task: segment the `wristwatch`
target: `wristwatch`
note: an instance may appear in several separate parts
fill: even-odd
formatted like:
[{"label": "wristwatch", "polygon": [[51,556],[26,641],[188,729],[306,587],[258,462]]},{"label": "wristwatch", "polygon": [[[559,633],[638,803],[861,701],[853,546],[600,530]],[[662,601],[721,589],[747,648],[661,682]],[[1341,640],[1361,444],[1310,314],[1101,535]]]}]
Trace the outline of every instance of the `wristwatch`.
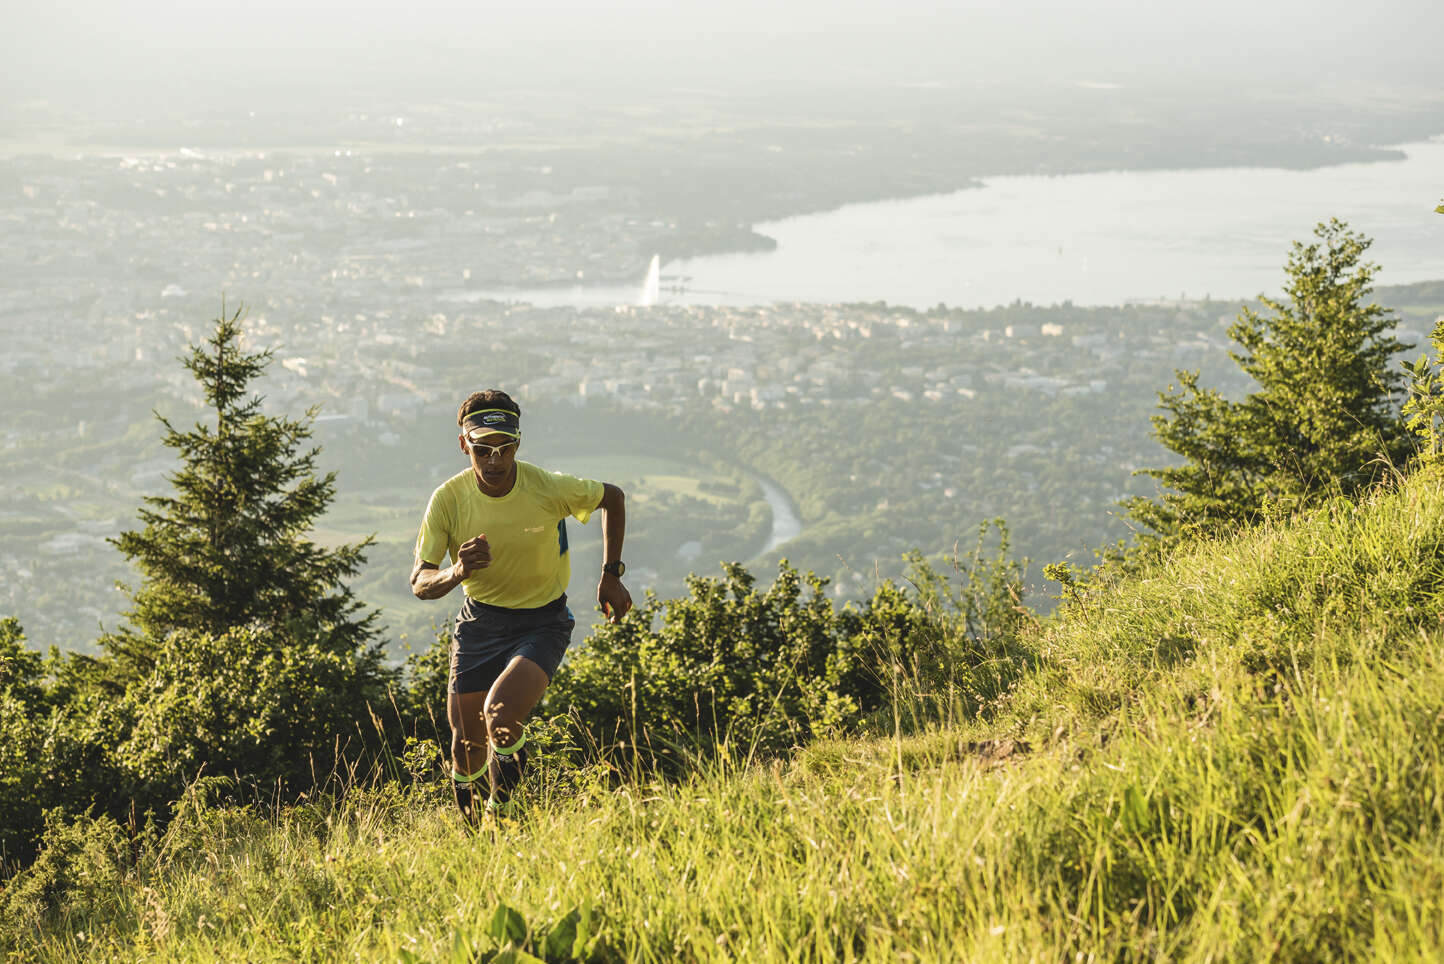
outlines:
[{"label": "wristwatch", "polygon": [[619,561],[603,564],[602,569],[603,574],[610,574],[619,577],[623,576],[626,570],[625,562]]}]

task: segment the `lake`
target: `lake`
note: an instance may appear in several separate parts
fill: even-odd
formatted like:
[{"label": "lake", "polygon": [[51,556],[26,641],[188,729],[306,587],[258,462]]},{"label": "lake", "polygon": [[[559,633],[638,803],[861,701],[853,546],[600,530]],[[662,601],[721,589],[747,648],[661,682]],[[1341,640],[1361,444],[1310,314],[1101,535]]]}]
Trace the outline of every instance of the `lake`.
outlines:
[{"label": "lake", "polygon": [[[1433,213],[1444,194],[1444,137],[1400,146],[1407,159],[1300,171],[1264,168],[1234,168],[985,178],[981,188],[903,200],[848,205],[833,211],[758,224],[755,229],[779,242],[774,252],[704,257],[664,264],[662,303],[710,304],[882,301],[921,308],[935,306],[986,307],[1013,302],[1104,304],[1181,295],[1233,299],[1278,292],[1290,241],[1307,239],[1317,221],[1337,216],[1376,241],[1368,256],[1382,266],[1378,284],[1395,284],[1444,278],[1444,215]],[[451,293],[455,301],[495,298],[541,305],[636,304],[643,278],[634,286]]]}]

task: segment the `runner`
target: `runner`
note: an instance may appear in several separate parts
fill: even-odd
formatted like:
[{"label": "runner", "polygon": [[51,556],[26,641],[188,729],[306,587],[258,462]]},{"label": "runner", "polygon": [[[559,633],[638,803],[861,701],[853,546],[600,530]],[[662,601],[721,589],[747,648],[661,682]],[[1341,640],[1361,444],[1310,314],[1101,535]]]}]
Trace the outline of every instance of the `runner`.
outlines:
[{"label": "runner", "polygon": [[453,787],[458,807],[468,823],[476,820],[474,784],[484,773],[490,777],[486,813],[494,815],[507,809],[525,766],[525,721],[554,676],[569,642],[574,623],[565,595],[570,576],[566,516],[585,523],[596,508],[603,511],[603,567],[597,591],[597,603],[612,623],[631,609],[631,596],[621,581],[625,515],[623,492],[615,485],[545,471],[516,457],[521,438],[519,406],[507,393],[493,389],[471,394],[458,410],[459,442],[471,465],[433,491],[417,540],[411,587],[418,599],[439,599],[461,584],[465,595],[452,636],[448,715],[452,736]]}]

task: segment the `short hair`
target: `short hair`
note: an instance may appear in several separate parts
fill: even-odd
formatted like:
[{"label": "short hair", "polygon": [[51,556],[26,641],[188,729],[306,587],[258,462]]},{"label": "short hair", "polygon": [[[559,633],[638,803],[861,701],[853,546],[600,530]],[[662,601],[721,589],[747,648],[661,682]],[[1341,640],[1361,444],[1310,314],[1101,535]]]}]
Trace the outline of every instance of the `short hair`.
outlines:
[{"label": "short hair", "polygon": [[502,409],[513,413],[520,418],[521,411],[517,402],[507,393],[498,389],[488,389],[471,393],[460,406],[457,413],[457,421],[458,427],[462,425],[467,415],[481,409],[488,408]]}]

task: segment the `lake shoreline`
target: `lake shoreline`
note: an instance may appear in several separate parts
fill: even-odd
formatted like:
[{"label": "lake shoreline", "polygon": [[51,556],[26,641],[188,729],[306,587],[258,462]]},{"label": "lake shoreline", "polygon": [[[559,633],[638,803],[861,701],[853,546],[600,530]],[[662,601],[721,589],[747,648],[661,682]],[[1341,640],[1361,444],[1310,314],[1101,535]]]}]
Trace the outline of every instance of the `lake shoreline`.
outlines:
[{"label": "lake shoreline", "polygon": [[[1433,280],[1444,260],[1444,222],[1432,211],[1438,199],[1436,171],[1444,167],[1444,136],[1392,148],[1404,159],[1327,166],[1303,172],[1276,167],[1231,167],[1057,175],[1009,175],[987,179],[982,187],[900,200],[846,205],[826,213],[756,223],[752,230],[778,240],[773,252],[713,255],[664,263],[661,303],[685,305],[866,304],[983,309],[1012,304],[1102,306],[1173,299],[1242,302],[1276,291],[1291,242],[1304,240],[1318,222],[1337,216],[1376,242],[1370,256],[1383,266],[1379,282],[1394,285]],[[443,301],[523,303],[546,307],[630,306],[640,302],[638,284],[442,292]]]}]

